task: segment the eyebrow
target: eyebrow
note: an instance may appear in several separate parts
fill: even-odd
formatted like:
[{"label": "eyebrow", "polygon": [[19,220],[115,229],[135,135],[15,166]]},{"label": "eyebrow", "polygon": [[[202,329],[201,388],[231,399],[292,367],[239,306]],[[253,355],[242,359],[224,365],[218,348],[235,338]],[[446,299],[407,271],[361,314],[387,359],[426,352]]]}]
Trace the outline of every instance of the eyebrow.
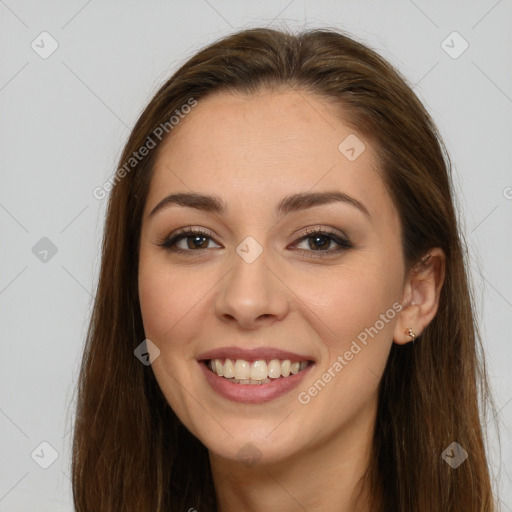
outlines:
[{"label": "eyebrow", "polygon": [[[298,193],[287,196],[280,201],[276,208],[276,213],[281,216],[295,211],[299,211],[318,206],[331,203],[340,202],[354,206],[367,216],[371,217],[368,210],[361,202],[345,193],[338,191],[324,191],[326,192],[306,193]],[[195,193],[177,193],[166,196],[150,212],[149,217],[154,216],[158,212],[170,206],[175,205],[193,208],[203,211],[221,214],[225,212],[227,208],[225,204],[220,197],[213,195],[206,195]]]}]

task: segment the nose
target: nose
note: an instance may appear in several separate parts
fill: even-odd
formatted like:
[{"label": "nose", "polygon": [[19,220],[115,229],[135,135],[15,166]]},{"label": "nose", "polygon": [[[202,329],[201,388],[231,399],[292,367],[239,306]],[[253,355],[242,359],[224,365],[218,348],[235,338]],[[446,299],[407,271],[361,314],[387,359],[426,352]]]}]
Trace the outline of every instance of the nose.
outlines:
[{"label": "nose", "polygon": [[222,286],[216,298],[216,314],[222,321],[237,324],[244,329],[255,329],[262,325],[266,325],[282,319],[286,316],[289,310],[289,299],[287,287],[274,271],[268,267],[264,256],[265,251],[252,263],[247,262],[235,254],[233,268],[222,282]]}]

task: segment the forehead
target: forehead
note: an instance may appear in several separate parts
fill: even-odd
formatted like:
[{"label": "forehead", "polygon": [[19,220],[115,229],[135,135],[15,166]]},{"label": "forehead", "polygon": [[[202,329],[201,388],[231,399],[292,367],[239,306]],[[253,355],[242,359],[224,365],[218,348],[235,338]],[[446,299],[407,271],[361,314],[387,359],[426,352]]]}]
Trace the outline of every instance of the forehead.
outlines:
[{"label": "forehead", "polygon": [[224,197],[227,203],[252,201],[273,205],[283,196],[296,192],[317,191],[336,188],[351,195],[372,199],[366,206],[372,215],[392,214],[393,206],[380,176],[374,149],[362,135],[344,123],[340,114],[343,108],[337,108],[319,97],[303,91],[267,91],[251,95],[227,92],[217,93],[198,101],[197,105],[174,129],[159,149],[147,202],[147,209],[171,192],[196,192]]}]

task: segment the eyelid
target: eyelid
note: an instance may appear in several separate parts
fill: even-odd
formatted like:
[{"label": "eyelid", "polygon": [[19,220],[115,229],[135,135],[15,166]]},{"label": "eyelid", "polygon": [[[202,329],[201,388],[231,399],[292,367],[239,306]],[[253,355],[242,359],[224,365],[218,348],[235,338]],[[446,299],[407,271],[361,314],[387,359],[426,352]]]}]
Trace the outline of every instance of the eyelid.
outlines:
[{"label": "eyelid", "polygon": [[316,226],[317,227],[308,227],[305,232],[291,244],[294,246],[315,235],[325,236],[329,238],[337,244],[338,244],[338,249],[322,251],[320,250],[316,251],[312,250],[296,249],[299,253],[308,255],[308,257],[322,257],[326,258],[330,256],[335,256],[347,250],[355,248],[355,246],[346,234],[336,228]]},{"label": "eyelid", "polygon": [[333,228],[329,226],[316,225],[303,228],[296,234],[292,235],[293,237],[297,237],[301,240],[315,234],[319,233],[348,240],[350,239],[344,232],[336,228]]},{"label": "eyelid", "polygon": [[[185,226],[176,230],[165,236],[156,240],[156,245],[162,246],[170,249],[169,245],[170,247],[171,242],[175,243],[190,236],[198,235],[202,235],[212,240],[216,243],[215,237],[209,229],[203,228],[199,226]],[[189,251],[181,251],[184,252],[195,252],[191,250]],[[175,251],[179,253],[179,250]]]}]

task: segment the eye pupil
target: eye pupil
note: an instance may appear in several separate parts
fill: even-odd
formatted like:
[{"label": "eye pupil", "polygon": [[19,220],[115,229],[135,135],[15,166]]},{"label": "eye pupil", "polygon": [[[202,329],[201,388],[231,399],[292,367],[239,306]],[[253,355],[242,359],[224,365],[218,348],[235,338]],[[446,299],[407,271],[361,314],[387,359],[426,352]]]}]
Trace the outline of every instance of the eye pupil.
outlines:
[{"label": "eye pupil", "polygon": [[[202,235],[196,235],[194,236],[189,237],[186,239],[190,242],[192,239],[192,242],[187,244],[189,249],[206,248],[208,243],[206,240],[206,246],[204,246],[204,242],[207,238],[206,236]],[[203,242],[198,244],[195,243],[201,240],[202,238]]]},{"label": "eye pupil", "polygon": [[[324,235],[316,235],[309,238],[314,241],[313,245],[309,245],[314,249],[318,249],[325,248],[325,245],[329,246],[330,242],[329,237],[328,237]],[[321,241],[318,245],[317,242],[320,240]]]}]

